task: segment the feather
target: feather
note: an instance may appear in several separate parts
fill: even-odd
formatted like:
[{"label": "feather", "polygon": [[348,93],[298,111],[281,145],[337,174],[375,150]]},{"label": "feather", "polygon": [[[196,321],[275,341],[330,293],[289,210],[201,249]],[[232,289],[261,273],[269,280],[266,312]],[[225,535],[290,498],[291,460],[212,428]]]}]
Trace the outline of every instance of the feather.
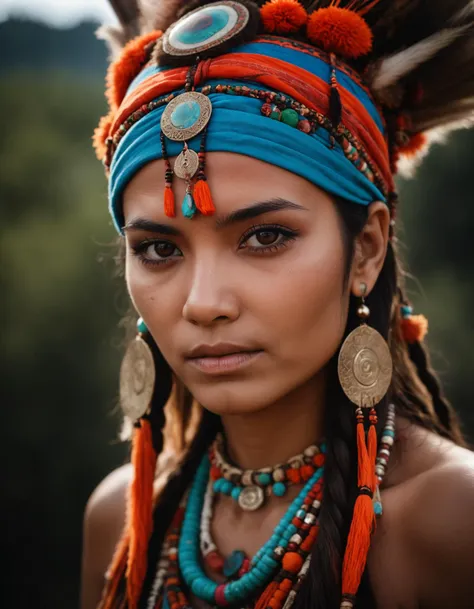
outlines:
[{"label": "feather", "polygon": [[119,26],[101,26],[96,32],[97,38],[105,41],[109,49],[112,58],[117,57],[121,50],[128,41],[140,34],[140,10],[136,0],[109,0],[119,22]]},{"label": "feather", "polygon": [[463,33],[465,27],[447,28],[390,57],[385,58],[381,61],[370,85],[372,89],[376,94],[381,91],[395,85],[405,76],[430,59],[442,49],[448,46]]},{"label": "feather", "polygon": [[143,33],[155,30],[160,30],[164,32],[177,18],[178,13],[185,0],[140,0],[140,8],[142,19],[142,26],[145,32]]}]

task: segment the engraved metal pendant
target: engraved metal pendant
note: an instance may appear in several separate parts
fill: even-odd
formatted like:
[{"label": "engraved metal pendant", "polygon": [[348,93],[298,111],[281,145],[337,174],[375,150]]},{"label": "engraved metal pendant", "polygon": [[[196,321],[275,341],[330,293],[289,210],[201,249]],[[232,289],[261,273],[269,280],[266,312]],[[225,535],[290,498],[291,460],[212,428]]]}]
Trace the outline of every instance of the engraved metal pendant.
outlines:
[{"label": "engraved metal pendant", "polygon": [[166,107],[161,119],[161,128],[165,136],[174,141],[183,141],[191,139],[200,133],[208,125],[212,111],[212,104],[207,96],[195,91],[191,91],[182,94],[173,99]]},{"label": "engraved metal pendant", "polygon": [[134,421],[138,420],[146,413],[149,408],[153,394],[155,382],[155,369],[153,356],[150,348],[146,342],[138,335],[130,344],[122,362],[120,376],[120,402],[124,414]]},{"label": "engraved metal pendant", "polygon": [[161,42],[164,53],[171,56],[183,56],[196,55],[218,46],[233,38],[245,29],[249,21],[249,9],[241,3],[230,0],[223,0],[223,1],[200,7],[186,14],[169,28],[164,35]]},{"label": "engraved metal pendant", "polygon": [[257,486],[245,486],[242,490],[239,496],[238,501],[239,505],[243,510],[248,511],[254,511],[258,509],[263,505],[265,497],[264,492],[262,488]]},{"label": "engraved metal pendant", "polygon": [[370,408],[378,404],[385,395],[391,383],[393,365],[390,351],[386,342],[376,330],[363,324],[351,332],[344,342],[339,353],[338,366],[338,374],[340,383],[347,397],[356,405],[363,408]]},{"label": "engraved metal pendant", "polygon": [[196,173],[198,169],[199,165],[199,159],[198,154],[193,150],[188,148],[183,150],[176,159],[173,170],[176,176],[182,179],[187,180],[191,179]]}]

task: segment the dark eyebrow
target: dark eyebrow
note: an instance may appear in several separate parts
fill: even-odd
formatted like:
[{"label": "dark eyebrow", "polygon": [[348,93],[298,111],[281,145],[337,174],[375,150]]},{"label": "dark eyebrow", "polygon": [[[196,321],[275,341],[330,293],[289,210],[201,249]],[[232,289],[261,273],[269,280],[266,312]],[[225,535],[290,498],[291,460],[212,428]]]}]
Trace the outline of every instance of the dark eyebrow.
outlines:
[{"label": "dark eyebrow", "polygon": [[[267,201],[263,201],[247,207],[234,211],[223,217],[216,220],[216,228],[221,229],[233,224],[257,217],[265,213],[290,209],[301,211],[308,211],[305,207],[285,199],[279,198],[275,198]],[[183,234],[178,229],[168,224],[163,224],[142,218],[137,218],[126,224],[123,228],[125,232],[129,230],[141,230],[164,235],[175,236],[180,236]]]},{"label": "dark eyebrow", "polygon": [[216,226],[218,229],[246,220],[254,218],[268,212],[290,209],[301,211],[306,211],[308,210],[304,207],[288,200],[280,198],[276,198],[260,202],[245,208],[240,209],[230,213],[222,218],[218,218],[216,222]]}]

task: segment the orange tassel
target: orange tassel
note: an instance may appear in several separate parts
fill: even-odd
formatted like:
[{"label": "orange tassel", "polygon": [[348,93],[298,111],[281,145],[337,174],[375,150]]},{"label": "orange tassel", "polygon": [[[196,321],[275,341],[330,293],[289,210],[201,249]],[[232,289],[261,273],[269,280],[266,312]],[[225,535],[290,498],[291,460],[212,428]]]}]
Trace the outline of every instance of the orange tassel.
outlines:
[{"label": "orange tassel", "polygon": [[278,588],[278,582],[272,581],[265,589],[259,598],[255,606],[255,609],[266,609],[270,602],[274,594]]},{"label": "orange tassel", "polygon": [[164,209],[166,217],[175,217],[176,213],[175,208],[175,199],[171,184],[167,184],[165,188],[164,197]]},{"label": "orange tassel", "polygon": [[209,186],[205,179],[199,179],[194,186],[193,196],[197,209],[204,215],[211,215],[215,213],[215,207],[212,198]]},{"label": "orange tassel", "polygon": [[402,319],[400,324],[401,326],[402,335],[405,341],[409,343],[419,342],[423,341],[428,331],[428,321],[424,315],[411,315],[410,316]]},{"label": "orange tassel", "polygon": [[[355,505],[343,563],[342,580],[342,594],[355,596],[357,592],[365,567],[370,544],[370,539],[375,523],[375,518],[372,499],[369,495],[361,493],[357,498]],[[376,436],[375,437],[375,451],[374,442],[375,427],[371,425],[372,435],[369,431],[369,454],[365,438],[364,421],[362,410],[358,408],[357,415],[358,479],[358,487],[368,487],[373,493],[375,478]],[[372,456],[375,462],[371,462]]]},{"label": "orange tassel", "polygon": [[94,131],[92,139],[93,143],[93,147],[95,151],[97,157],[99,161],[102,161],[105,157],[107,149],[106,141],[109,135],[113,120],[113,116],[111,112],[108,115],[104,116],[100,119],[99,124]]},{"label": "orange tassel", "polygon": [[132,461],[134,472],[134,477],[130,488],[129,527],[130,544],[127,569],[127,589],[128,609],[136,609],[147,569],[147,557],[148,543],[153,527],[153,486],[157,456],[153,447],[150,421],[142,418],[140,427],[135,428],[134,432],[132,452]]},{"label": "orange tassel", "polygon": [[113,609],[115,601],[116,601],[118,588],[126,568],[129,544],[129,537],[127,532],[125,532],[118,544],[111,562],[107,575],[107,583],[98,609]]}]

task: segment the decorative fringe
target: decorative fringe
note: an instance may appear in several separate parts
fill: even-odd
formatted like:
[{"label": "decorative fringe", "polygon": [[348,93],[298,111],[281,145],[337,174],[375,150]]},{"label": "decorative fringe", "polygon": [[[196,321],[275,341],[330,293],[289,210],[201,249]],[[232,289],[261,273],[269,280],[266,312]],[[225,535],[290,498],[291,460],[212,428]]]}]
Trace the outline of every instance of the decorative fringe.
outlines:
[{"label": "decorative fringe", "polygon": [[164,195],[164,209],[166,217],[176,217],[175,203],[175,199],[171,184],[167,183],[165,188]]},{"label": "decorative fringe", "polygon": [[98,160],[103,161],[107,153],[107,146],[106,142],[109,135],[110,131],[113,121],[113,113],[111,112],[105,116],[100,119],[99,124],[94,131],[92,138],[93,143],[93,147],[97,156]]},{"label": "decorative fringe", "polygon": [[329,110],[329,117],[334,131],[336,131],[339,126],[342,119],[342,104],[337,79],[335,61],[335,57],[334,53],[330,53],[331,66],[330,87]]},{"label": "decorative fringe", "polygon": [[364,417],[361,407],[356,410],[357,422],[358,474],[359,493],[354,507],[354,511],[344,557],[342,575],[342,595],[351,597],[356,595],[364,571],[370,544],[371,535],[375,524],[375,517],[372,500],[369,492],[373,494],[375,482],[376,435],[371,412],[371,427],[369,431],[369,449],[367,448],[364,425]]},{"label": "decorative fringe", "polygon": [[268,607],[269,603],[279,586],[279,582],[275,581],[270,582],[267,586],[263,592],[260,596],[255,606],[255,609],[265,609]]},{"label": "decorative fringe", "polygon": [[128,609],[136,609],[147,570],[147,557],[148,543],[153,527],[153,486],[157,456],[153,447],[150,421],[144,418],[140,422],[140,426],[135,428],[132,449],[132,461],[134,472],[134,477],[130,488],[129,527],[130,544],[126,576],[127,580],[127,591]]},{"label": "decorative fringe", "polygon": [[114,604],[117,597],[117,592],[123,576],[126,569],[129,544],[129,538],[128,531],[125,531],[120,540],[117,546],[110,566],[107,573],[107,582],[103,592],[102,598],[97,609],[114,609]]},{"label": "decorative fringe", "polygon": [[201,178],[195,183],[193,192],[193,196],[197,209],[204,215],[211,215],[215,213],[215,207],[212,198],[209,186],[205,178]]},{"label": "decorative fringe", "polygon": [[402,335],[405,341],[411,344],[417,342],[422,342],[424,339],[428,331],[428,319],[423,315],[410,315],[409,317],[403,318],[400,323]]},{"label": "decorative fringe", "polygon": [[106,79],[106,97],[112,110],[116,111],[120,105],[132,80],[140,71],[149,56],[152,46],[162,35],[161,31],[156,30],[133,39],[126,44],[118,57],[109,67]]}]

